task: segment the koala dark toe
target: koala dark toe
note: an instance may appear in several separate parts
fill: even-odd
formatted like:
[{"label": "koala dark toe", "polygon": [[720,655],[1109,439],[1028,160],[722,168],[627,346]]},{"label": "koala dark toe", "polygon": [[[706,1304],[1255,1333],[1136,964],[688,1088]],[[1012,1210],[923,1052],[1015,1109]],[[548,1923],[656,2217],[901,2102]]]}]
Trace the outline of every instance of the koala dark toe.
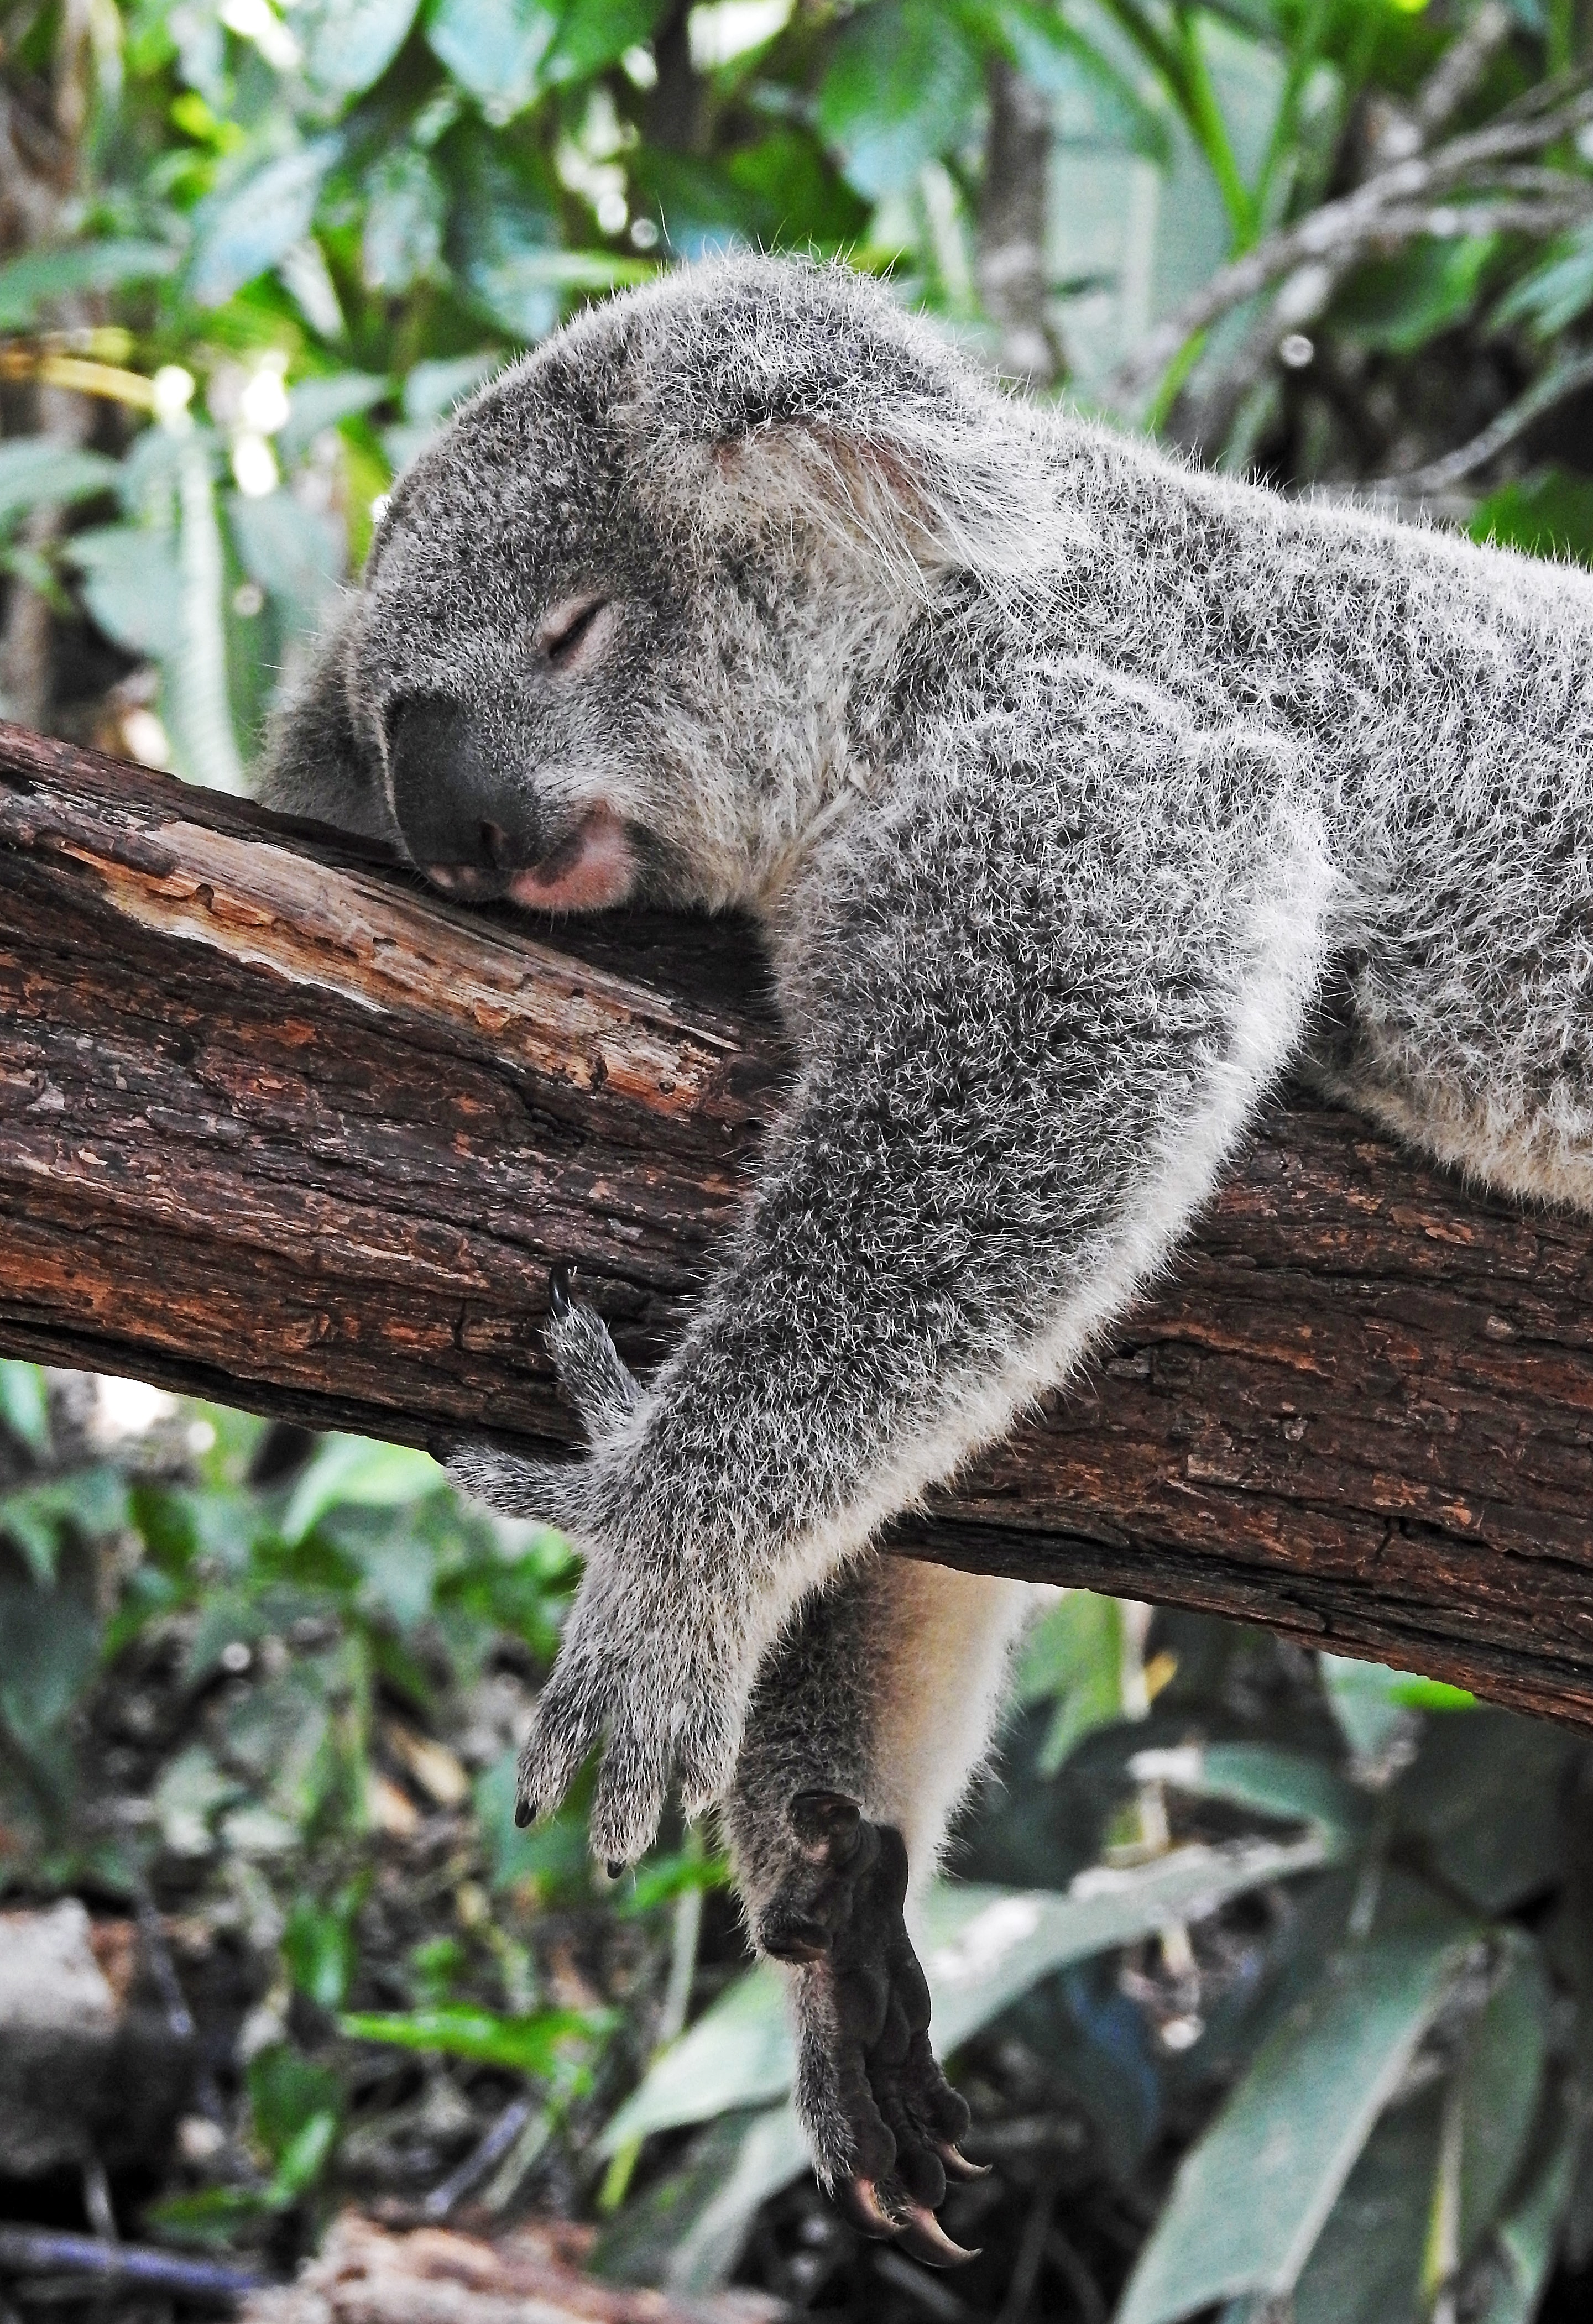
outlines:
[{"label": "koala dark toe", "polygon": [[923,2262],[943,2267],[973,2257],[947,2236],[932,2215],[946,2195],[948,2179],[983,2175],[958,2149],[969,2120],[967,2106],[946,2082],[929,2043],[930,1990],[907,1934],[903,1915],[908,1874],[906,1849],[898,1831],[864,1819],[856,1803],[838,1794],[810,1791],[792,1800],[789,1813],[799,1852],[786,1879],[760,1918],[764,1951],[801,1966],[798,1997],[803,2052],[799,2089],[820,2164],[845,2217],[866,2236],[894,2237]]}]

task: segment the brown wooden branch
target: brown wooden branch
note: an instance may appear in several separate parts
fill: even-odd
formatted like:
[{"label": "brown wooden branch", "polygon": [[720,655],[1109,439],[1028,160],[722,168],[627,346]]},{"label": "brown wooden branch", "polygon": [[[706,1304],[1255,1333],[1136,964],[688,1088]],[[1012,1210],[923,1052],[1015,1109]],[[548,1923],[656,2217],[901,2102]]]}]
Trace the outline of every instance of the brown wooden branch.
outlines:
[{"label": "brown wooden branch", "polygon": [[[629,917],[550,931],[446,908],[374,853],[147,773],[0,727],[0,1350],[126,1374],[285,1416],[414,1442],[474,1429],[538,1451],[572,1440],[541,1344],[550,1262],[571,1261],[634,1361],[657,1357],[736,1203],[783,1071],[751,936],[735,927]],[[1277,1105],[1170,1277],[1089,1375],[892,1536],[913,1555],[1210,1609],[1456,1680],[1517,1705],[1593,1727],[1593,1226],[1476,1196],[1351,1118],[1299,1102]]]}]

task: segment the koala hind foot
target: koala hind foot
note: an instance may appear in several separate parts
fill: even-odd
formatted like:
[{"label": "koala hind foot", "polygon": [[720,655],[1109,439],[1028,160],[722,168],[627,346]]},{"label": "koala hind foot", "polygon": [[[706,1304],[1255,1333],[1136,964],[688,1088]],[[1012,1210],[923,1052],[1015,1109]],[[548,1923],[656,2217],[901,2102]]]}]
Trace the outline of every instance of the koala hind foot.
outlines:
[{"label": "koala hind foot", "polygon": [[951,2241],[934,2216],[951,2178],[967,2181],[986,2175],[958,2151],[970,2117],[965,2101],[947,2084],[929,2043],[930,1994],[903,1919],[908,1872],[905,1845],[894,1827],[869,1822],[855,1802],[836,1792],[810,1791],[796,1795],[788,1811],[796,1845],[792,1869],[759,1917],[758,1938],[765,1953],[796,1967],[799,2033],[798,2109],[813,2143],[817,2172],[849,2222],[870,2238],[897,2240],[911,2255],[935,2267],[953,2266],[977,2255]]}]

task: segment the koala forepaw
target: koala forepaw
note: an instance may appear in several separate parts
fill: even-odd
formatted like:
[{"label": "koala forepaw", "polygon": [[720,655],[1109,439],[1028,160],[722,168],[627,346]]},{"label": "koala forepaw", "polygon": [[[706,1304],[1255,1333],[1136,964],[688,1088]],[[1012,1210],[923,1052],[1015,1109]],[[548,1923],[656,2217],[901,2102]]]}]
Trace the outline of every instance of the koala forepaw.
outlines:
[{"label": "koala forepaw", "polygon": [[798,1859],[758,1921],[763,1950],[796,1966],[800,2048],[797,2106],[812,2141],[818,2172],[850,2223],[870,2236],[897,2240],[913,2255],[933,2266],[955,2266],[977,2255],[953,2242],[934,2217],[950,2179],[966,2180],[986,2175],[958,2149],[970,2120],[966,2104],[947,2083],[929,2045],[930,1996],[902,1916],[907,1885],[907,1851],[897,1830],[865,1820],[856,1803],[834,1792],[808,1792],[792,1800],[789,1812]]}]

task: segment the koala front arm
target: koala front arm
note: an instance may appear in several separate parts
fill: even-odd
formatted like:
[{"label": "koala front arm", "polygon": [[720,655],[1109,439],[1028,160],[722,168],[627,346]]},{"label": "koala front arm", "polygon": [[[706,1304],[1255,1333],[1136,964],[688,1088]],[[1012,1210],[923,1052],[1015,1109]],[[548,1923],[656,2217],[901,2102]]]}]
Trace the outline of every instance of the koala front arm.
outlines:
[{"label": "koala front arm", "polygon": [[[608,1750],[593,1811],[594,1848],[611,1860],[633,1861],[653,1839],[671,1771],[692,1813],[725,1791],[757,1666],[803,1598],[866,1546],[881,1524],[1004,1430],[1024,1402],[1063,1379],[1201,1203],[1261,1093],[1299,1040],[1322,956],[1329,877],[1313,826],[1295,816],[1246,737],[1189,737],[1083,679],[1057,702],[1064,768],[1040,798],[1014,786],[996,753],[971,755],[959,729],[924,737],[918,761],[808,874],[822,890],[793,908],[829,922],[782,996],[803,1050],[797,1087],[762,1167],[755,1202],[679,1343],[644,1397],[597,1437],[585,1464],[538,1472],[488,1455],[466,1455],[455,1473],[490,1500],[565,1525],[588,1554],[588,1572],[523,1761],[523,1802],[551,1810],[605,1731]],[[1105,863],[1097,833],[1121,834]]]}]

